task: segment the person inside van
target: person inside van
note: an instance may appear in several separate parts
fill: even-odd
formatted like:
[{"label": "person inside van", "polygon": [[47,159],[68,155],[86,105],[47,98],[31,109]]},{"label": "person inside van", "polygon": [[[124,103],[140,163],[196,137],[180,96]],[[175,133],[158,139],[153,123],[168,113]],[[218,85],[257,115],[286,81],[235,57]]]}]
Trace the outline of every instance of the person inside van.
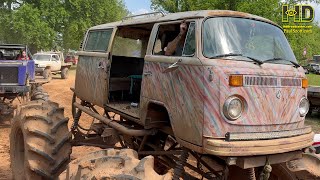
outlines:
[{"label": "person inside van", "polygon": [[165,52],[166,57],[167,56],[173,56],[171,55],[178,56],[182,56],[182,53],[185,40],[187,31],[188,30],[188,26],[186,22],[185,21],[182,21],[181,25],[180,23],[180,32],[176,38],[170,42],[169,42]]}]

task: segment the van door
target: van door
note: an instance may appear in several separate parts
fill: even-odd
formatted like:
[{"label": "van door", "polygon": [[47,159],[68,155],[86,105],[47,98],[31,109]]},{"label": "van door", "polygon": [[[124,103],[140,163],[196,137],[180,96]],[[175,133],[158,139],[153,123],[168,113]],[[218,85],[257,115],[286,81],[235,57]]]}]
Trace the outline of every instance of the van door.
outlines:
[{"label": "van door", "polygon": [[[200,85],[203,77],[203,68],[201,63],[196,54],[196,27],[199,27],[196,20],[187,20],[188,27],[184,44],[183,39],[181,40],[182,50],[182,54],[172,55],[164,55],[169,42],[173,41],[178,35],[177,29],[179,28],[181,21],[155,24],[149,44],[145,61],[142,85],[142,94],[141,103],[145,109],[141,111],[147,111],[147,105],[150,103],[154,103],[165,106],[168,112],[173,130],[176,138],[180,139],[193,144],[201,146],[202,142],[203,116],[203,86]],[[144,124],[148,126],[147,121]],[[144,115],[140,117],[147,117]]]},{"label": "van door", "polygon": [[76,74],[75,87],[75,92],[77,96],[81,99],[91,103],[98,106],[103,107],[108,101],[108,91],[110,68],[110,64],[111,64],[109,55],[110,51],[110,47],[116,30],[115,28],[108,28],[110,29],[94,30],[89,30],[87,34],[85,43],[83,47],[83,51],[77,53],[79,56]]}]

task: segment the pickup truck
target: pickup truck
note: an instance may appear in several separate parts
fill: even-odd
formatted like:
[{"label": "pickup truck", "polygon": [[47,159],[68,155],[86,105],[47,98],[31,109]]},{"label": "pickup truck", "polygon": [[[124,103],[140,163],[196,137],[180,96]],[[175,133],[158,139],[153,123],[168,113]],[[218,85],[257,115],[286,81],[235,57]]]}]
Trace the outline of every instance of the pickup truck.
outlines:
[{"label": "pickup truck", "polygon": [[308,69],[308,73],[309,72],[316,74],[320,74],[320,68],[319,64],[313,63],[308,64],[306,67]]},{"label": "pickup truck", "polygon": [[320,106],[320,86],[309,86],[308,88],[308,92],[307,94],[310,105],[309,113],[311,114],[313,110],[319,110]]},{"label": "pickup truck", "polygon": [[50,79],[52,74],[56,74],[60,73],[62,79],[67,79],[68,75],[68,71],[70,68],[72,64],[73,63],[65,63],[63,53],[59,52],[39,52],[41,53],[37,53],[33,56],[35,63],[35,71],[36,73],[40,73],[45,79]]}]

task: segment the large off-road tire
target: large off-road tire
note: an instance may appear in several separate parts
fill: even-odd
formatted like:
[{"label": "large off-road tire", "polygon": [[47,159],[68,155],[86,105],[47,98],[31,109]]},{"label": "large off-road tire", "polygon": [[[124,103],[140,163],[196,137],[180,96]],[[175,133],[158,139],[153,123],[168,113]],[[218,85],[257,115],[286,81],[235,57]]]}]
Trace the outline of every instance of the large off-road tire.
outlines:
[{"label": "large off-road tire", "polygon": [[71,149],[70,140],[70,134],[67,126],[68,118],[64,118],[64,109],[58,106],[58,104],[50,101],[31,101],[18,107],[13,118],[12,127],[10,137],[10,154],[12,173],[15,180],[25,179],[29,180],[30,179],[34,180],[41,179],[56,179],[60,173],[64,171],[70,160]]},{"label": "large off-road tire", "polygon": [[154,166],[154,160],[153,156],[147,156],[140,160],[139,161],[137,152],[131,149],[124,149],[120,150],[110,149],[106,149],[90,153],[84,157],[77,159],[70,163],[66,171],[62,173],[59,177],[59,179],[68,179],[72,180],[85,179],[112,179],[119,180],[130,179],[134,180],[138,179],[143,180],[168,180],[173,178],[170,172],[164,175],[160,175],[155,172],[153,168]]},{"label": "large off-road tire", "polygon": [[31,96],[31,101],[38,100],[48,101],[49,97],[48,93],[44,91],[43,87],[42,86],[38,86],[32,91]]},{"label": "large off-road tire", "polygon": [[63,79],[67,79],[68,77],[68,67],[64,67],[63,69],[62,67],[61,74],[61,78]]},{"label": "large off-road tire", "polygon": [[50,79],[52,75],[51,74],[51,70],[49,69],[44,69],[43,73],[42,71],[42,75],[44,78],[45,79],[51,80]]}]

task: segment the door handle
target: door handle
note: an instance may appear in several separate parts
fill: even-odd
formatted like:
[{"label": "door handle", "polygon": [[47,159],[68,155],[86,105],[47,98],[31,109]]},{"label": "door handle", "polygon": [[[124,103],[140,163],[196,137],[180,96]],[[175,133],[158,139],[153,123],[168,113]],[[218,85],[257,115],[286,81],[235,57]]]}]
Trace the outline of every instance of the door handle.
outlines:
[{"label": "door handle", "polygon": [[105,69],[104,63],[103,62],[99,62],[98,67],[98,69]]},{"label": "door handle", "polygon": [[148,72],[143,73],[145,77],[146,76],[152,76],[152,72],[150,71],[146,71]]}]

